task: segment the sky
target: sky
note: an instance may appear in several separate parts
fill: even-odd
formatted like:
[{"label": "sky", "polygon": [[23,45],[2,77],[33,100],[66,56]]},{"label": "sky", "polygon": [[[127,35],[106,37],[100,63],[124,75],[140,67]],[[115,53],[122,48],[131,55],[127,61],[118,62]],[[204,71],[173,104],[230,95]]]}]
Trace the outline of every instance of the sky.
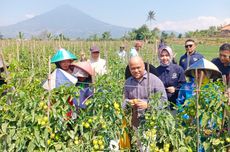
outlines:
[{"label": "sky", "polygon": [[[138,28],[144,24],[146,24],[152,29],[157,26],[161,30],[171,30],[179,32],[193,31],[197,29],[206,29],[210,26],[218,26],[223,25],[230,24],[230,0],[193,0],[189,1],[183,0],[112,0],[43,0],[0,0],[0,26],[5,26],[17,23],[24,20],[31,18],[35,16],[49,11],[59,6],[66,4],[76,8],[93,17],[97,19],[110,24],[115,25],[132,28]],[[156,12],[156,20],[151,23],[147,20],[148,11],[152,11]],[[59,11],[65,11],[64,9]]]}]

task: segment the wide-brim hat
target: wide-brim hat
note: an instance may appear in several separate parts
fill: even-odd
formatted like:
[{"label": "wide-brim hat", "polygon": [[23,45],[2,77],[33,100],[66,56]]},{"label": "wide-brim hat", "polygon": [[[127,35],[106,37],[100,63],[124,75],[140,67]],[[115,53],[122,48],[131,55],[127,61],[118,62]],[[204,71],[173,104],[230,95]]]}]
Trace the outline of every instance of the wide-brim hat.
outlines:
[{"label": "wide-brim hat", "polygon": [[73,54],[67,50],[66,50],[62,48],[61,47],[51,59],[51,63],[53,63],[61,61],[70,59],[75,60],[77,60],[77,57]]},{"label": "wide-brim hat", "polygon": [[194,63],[185,71],[185,75],[189,77],[195,77],[194,73],[195,73],[196,70],[204,70],[210,72],[209,78],[213,79],[222,78],[222,75],[217,66],[211,62],[206,59],[203,58],[199,60]]},{"label": "wide-brim hat", "polygon": [[86,61],[82,62],[72,62],[71,65],[72,66],[76,67],[81,69],[91,76],[94,75],[93,69],[90,63]]}]

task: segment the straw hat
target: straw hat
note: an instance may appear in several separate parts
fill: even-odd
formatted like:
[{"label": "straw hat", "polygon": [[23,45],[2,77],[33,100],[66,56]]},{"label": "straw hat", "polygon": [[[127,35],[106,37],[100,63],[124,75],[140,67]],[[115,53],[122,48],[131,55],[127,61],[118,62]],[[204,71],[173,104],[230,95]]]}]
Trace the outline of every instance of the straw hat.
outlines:
[{"label": "straw hat", "polygon": [[70,52],[69,51],[62,48],[61,47],[51,59],[51,63],[55,63],[61,61],[70,59],[75,60],[77,59],[75,55]]},{"label": "straw hat", "polygon": [[91,76],[94,74],[93,69],[90,63],[86,61],[82,62],[75,62],[71,63],[71,67],[72,66],[76,67],[84,71]]},{"label": "straw hat", "polygon": [[189,77],[196,77],[194,76],[195,70],[204,70],[208,72],[209,73],[211,73],[208,76],[208,78],[216,79],[218,78],[222,78],[222,75],[217,66],[211,62],[206,59],[203,58],[194,63],[185,71],[185,75]]}]

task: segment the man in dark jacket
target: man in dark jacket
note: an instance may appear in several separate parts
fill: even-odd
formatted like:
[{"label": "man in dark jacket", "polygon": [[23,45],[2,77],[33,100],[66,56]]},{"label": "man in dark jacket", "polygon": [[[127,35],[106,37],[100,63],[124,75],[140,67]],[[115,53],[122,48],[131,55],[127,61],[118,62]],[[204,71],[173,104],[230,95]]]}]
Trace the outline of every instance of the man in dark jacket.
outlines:
[{"label": "man in dark jacket", "polygon": [[203,55],[202,55],[195,50],[196,49],[196,45],[194,40],[190,39],[189,39],[185,41],[185,46],[186,52],[185,54],[181,56],[179,63],[180,66],[185,70],[191,65],[197,61],[202,58],[204,58]]},{"label": "man in dark jacket", "polygon": [[230,43],[225,43],[221,45],[219,49],[219,58],[214,58],[212,61],[219,69],[221,71],[222,75],[226,75],[226,77],[229,77],[230,67]]}]

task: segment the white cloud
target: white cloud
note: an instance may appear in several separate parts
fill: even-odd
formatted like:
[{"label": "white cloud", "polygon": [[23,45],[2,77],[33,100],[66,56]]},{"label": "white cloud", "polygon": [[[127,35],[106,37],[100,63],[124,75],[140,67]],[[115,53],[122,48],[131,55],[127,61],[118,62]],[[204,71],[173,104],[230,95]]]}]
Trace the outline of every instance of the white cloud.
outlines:
[{"label": "white cloud", "polygon": [[192,19],[185,20],[181,21],[165,21],[157,24],[157,27],[161,29],[162,30],[171,30],[179,32],[193,31],[197,29],[207,29],[211,26],[218,26],[223,25],[230,24],[230,18],[220,19],[213,16],[199,16],[199,17]]},{"label": "white cloud", "polygon": [[29,13],[24,16],[28,19],[31,18],[32,18],[36,15],[32,13]]}]

